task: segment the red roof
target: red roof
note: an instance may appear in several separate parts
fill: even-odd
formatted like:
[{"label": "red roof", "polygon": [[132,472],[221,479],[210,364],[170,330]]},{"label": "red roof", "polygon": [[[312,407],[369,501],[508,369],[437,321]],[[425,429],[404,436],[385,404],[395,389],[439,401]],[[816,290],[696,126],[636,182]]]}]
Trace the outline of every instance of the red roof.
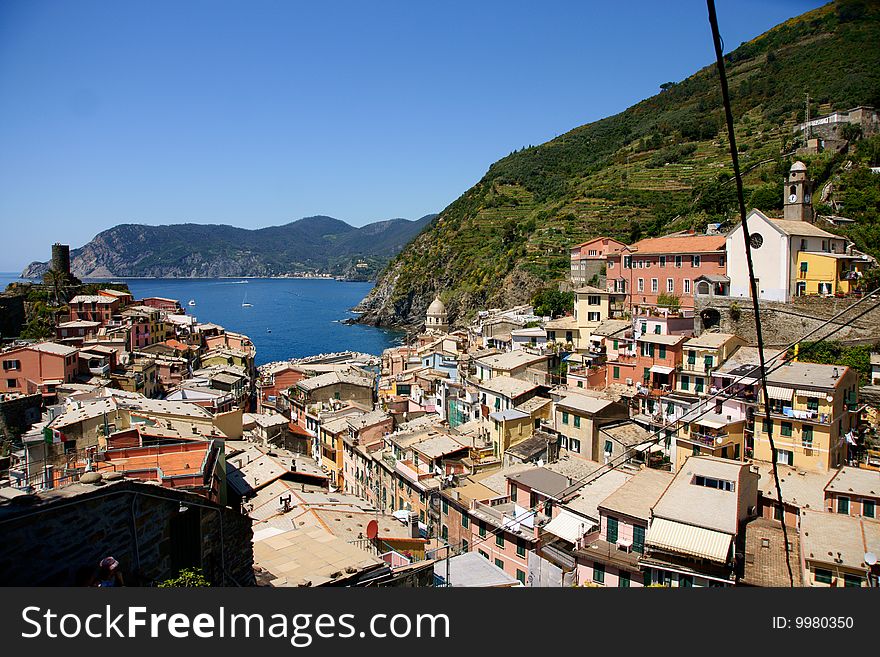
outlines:
[{"label": "red roof", "polygon": [[659,254],[663,255],[674,254],[709,253],[721,251],[725,248],[726,238],[721,235],[687,235],[678,236],[651,238],[641,240],[626,248],[629,250],[641,254]]}]

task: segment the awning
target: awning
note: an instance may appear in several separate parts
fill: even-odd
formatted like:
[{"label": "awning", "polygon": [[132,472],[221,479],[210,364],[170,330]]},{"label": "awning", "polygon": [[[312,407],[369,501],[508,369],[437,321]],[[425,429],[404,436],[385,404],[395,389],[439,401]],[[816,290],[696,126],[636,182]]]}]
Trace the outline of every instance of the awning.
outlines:
[{"label": "awning", "polygon": [[655,365],[650,368],[650,371],[654,373],[665,374],[669,374],[673,372],[675,368],[665,366]]},{"label": "awning", "polygon": [[726,426],[729,423],[710,419],[704,417],[695,421],[698,425],[706,426],[711,428],[720,429]]},{"label": "awning", "polygon": [[812,390],[798,389],[796,393],[798,396],[810,398],[823,399],[826,397],[827,393]]},{"label": "awning", "polygon": [[668,551],[707,559],[721,563],[727,563],[733,537],[728,534],[721,532],[660,518],[655,518],[650,525],[646,537],[646,545]]},{"label": "awning", "polygon": [[772,399],[790,401],[793,399],[794,390],[789,388],[784,388],[776,386],[767,386],[767,395]]},{"label": "awning", "polygon": [[581,516],[576,515],[562,508],[558,515],[549,522],[543,529],[569,542],[574,544],[587,533],[593,527],[593,523],[589,520]]}]

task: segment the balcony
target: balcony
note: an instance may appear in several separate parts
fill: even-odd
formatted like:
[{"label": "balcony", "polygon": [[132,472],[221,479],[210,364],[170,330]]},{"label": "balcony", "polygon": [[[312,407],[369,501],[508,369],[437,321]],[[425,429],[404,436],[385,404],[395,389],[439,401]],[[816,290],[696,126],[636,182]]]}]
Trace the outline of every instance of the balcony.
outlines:
[{"label": "balcony", "polygon": [[719,433],[715,434],[709,433],[704,433],[692,431],[687,433],[679,432],[678,440],[694,443],[711,447],[717,447],[729,441],[730,437],[728,433]]},{"label": "balcony", "polygon": [[709,365],[703,361],[686,359],[682,362],[681,369],[682,373],[688,373],[704,375],[709,375],[715,367],[713,365]]},{"label": "balcony", "polygon": [[88,369],[89,372],[94,376],[105,377],[109,374],[110,370],[110,365],[106,363],[102,365],[94,364],[94,365],[90,363]]}]

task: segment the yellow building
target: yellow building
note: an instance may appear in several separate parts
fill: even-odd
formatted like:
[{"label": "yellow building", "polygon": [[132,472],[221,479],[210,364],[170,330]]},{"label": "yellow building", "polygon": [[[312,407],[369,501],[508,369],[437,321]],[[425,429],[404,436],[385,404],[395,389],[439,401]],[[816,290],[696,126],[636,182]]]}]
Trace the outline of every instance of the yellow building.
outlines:
[{"label": "yellow building", "polygon": [[797,263],[795,289],[795,296],[849,294],[859,287],[863,276],[867,262],[863,257],[839,253],[823,252],[806,252],[800,251],[797,257]]},{"label": "yellow building", "polygon": [[571,344],[574,351],[585,353],[589,352],[591,331],[605,321],[622,315],[624,304],[625,295],[612,293],[592,286],[586,286],[575,290],[574,316],[555,319],[545,325],[548,342],[555,342],[563,344]]},{"label": "yellow building", "polygon": [[[767,375],[769,401],[761,400],[754,411],[754,459],[770,462],[772,458],[768,434],[772,433],[778,453],[778,462],[809,471],[824,472],[837,467],[846,461],[849,444],[846,437],[857,425],[858,374],[846,366],[795,362],[790,362]],[[770,425],[765,418],[765,402],[770,407]]]},{"label": "yellow building", "polygon": [[675,464],[677,470],[691,456],[709,456],[741,461],[744,457],[744,438],[745,420],[727,421],[726,418],[714,413],[709,413],[690,423],[683,423],[676,435],[676,445]]},{"label": "yellow building", "polygon": [[681,371],[676,381],[676,387],[681,392],[700,394],[709,394],[711,383],[711,373],[722,364],[740,347],[745,345],[746,341],[735,334],[715,333],[704,333],[700,336],[686,341],[683,346],[683,355]]},{"label": "yellow building", "polygon": [[497,411],[488,415],[491,423],[489,435],[493,445],[494,457],[501,458],[506,450],[531,437],[542,419],[548,422],[551,418],[552,403],[550,399],[541,397],[534,397],[513,408],[503,411]]}]

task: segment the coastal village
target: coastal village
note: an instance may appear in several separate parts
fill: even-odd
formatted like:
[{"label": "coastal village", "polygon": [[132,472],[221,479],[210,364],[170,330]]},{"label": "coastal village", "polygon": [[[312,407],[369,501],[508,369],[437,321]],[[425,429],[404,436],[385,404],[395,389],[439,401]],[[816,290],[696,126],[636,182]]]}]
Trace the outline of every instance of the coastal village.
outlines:
[{"label": "coastal village", "polygon": [[[678,233],[628,244],[603,236],[571,247],[571,314],[541,317],[531,305],[481,310],[468,324],[452,326],[442,300],[432,301],[419,334],[381,354],[334,353],[256,366],[253,340],[215,324],[198,321],[177,299],[141,298],[111,287],[68,298],[51,341],[10,341],[0,355],[0,429],[8,449],[0,459],[0,582],[20,584],[84,584],[91,566],[112,553],[128,585],[153,585],[193,569],[213,585],[532,587],[877,586],[880,573],[880,443],[877,438],[880,355],[872,356],[870,377],[840,363],[813,363],[799,353],[800,335],[834,317],[826,333],[845,327],[847,339],[873,344],[876,330],[842,314],[870,296],[866,283],[878,263],[832,231],[835,219],[816,216],[805,165],[794,160],[787,177],[782,217],[753,208],[748,216],[759,301],[769,315],[765,329],[766,392],[762,385],[741,226]],[[55,244],[51,269],[70,275],[69,250]],[[781,499],[774,479],[773,438]]]}]

